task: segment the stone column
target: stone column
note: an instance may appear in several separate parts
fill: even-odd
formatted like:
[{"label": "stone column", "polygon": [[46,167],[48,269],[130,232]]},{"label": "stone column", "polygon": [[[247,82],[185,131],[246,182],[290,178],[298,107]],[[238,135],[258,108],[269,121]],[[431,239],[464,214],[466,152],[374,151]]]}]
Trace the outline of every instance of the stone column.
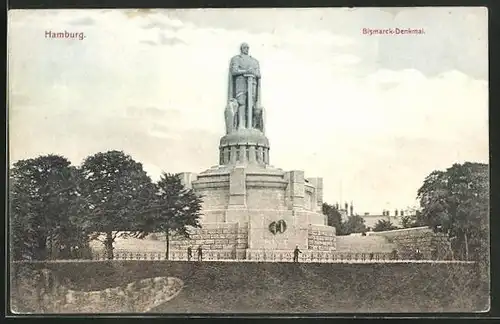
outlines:
[{"label": "stone column", "polygon": [[254,145],[250,145],[249,150],[249,163],[253,163],[252,164],[256,163],[256,152],[255,147]]},{"label": "stone column", "polygon": [[317,209],[317,178],[307,178],[307,181],[310,182],[308,183],[314,187],[314,188],[311,194],[310,208],[312,211],[316,211]]},{"label": "stone column", "polygon": [[290,189],[292,204],[293,209],[304,209],[305,186],[304,171],[290,171]]},{"label": "stone column", "polygon": [[229,148],[227,147],[225,147],[223,151],[224,153],[224,164],[228,164],[229,162]]},{"label": "stone column", "polygon": [[231,146],[230,149],[230,160],[231,164],[235,164],[237,159],[236,152],[236,148],[235,146]]},{"label": "stone column", "polygon": [[264,151],[264,164],[269,164],[269,148],[265,148]]},{"label": "stone column", "polygon": [[317,185],[316,190],[317,194],[316,195],[318,208],[321,210],[322,209],[323,201],[323,178],[317,178]]},{"label": "stone column", "polygon": [[257,150],[257,160],[259,164],[263,164],[264,163],[263,154],[263,147],[259,146]]},{"label": "stone column", "polygon": [[246,146],[244,145],[240,145],[239,148],[239,162],[244,164],[246,161]]},{"label": "stone column", "polygon": [[323,199],[323,178],[310,178],[306,179],[315,187],[313,198],[311,206],[313,211],[322,209]]}]

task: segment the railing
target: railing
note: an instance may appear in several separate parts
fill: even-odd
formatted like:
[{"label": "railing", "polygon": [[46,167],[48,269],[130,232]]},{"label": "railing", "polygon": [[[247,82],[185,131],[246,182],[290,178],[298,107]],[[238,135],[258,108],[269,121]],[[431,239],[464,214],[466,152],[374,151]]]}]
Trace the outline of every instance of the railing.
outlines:
[{"label": "railing", "polygon": [[[113,250],[113,260],[165,260],[165,252],[142,252],[122,250]],[[92,251],[92,260],[108,260],[106,251],[98,250],[100,251]]]},{"label": "railing", "polygon": [[[202,258],[203,261],[240,261],[275,262],[293,262],[293,251],[249,251],[237,254],[233,251],[203,251]],[[319,262],[319,263],[352,261],[357,262],[381,262],[393,260],[404,260],[395,257],[390,253],[359,253],[337,252],[318,252],[307,250],[299,254],[298,261],[301,262]],[[114,260],[166,260],[165,252],[142,252],[119,250],[114,250]],[[178,251],[170,251],[169,260],[176,261],[188,261],[187,252]],[[103,251],[94,251],[92,254],[92,260],[107,260],[107,254]],[[194,251],[190,261],[196,261],[198,258],[196,251]]]},{"label": "railing", "polygon": [[[349,261],[366,262],[370,261],[372,262],[393,260],[391,253],[354,253],[332,252],[325,252],[303,251],[298,256],[298,262],[314,262],[319,263],[338,262]],[[270,262],[293,262],[294,256],[294,252],[274,251],[252,251],[246,254],[247,260]]]},{"label": "railing", "polygon": [[[361,253],[339,252],[334,251],[330,252],[320,252],[309,250],[305,250],[298,256],[298,262],[303,263],[340,263],[344,262],[353,263],[378,263],[401,262],[420,262],[453,263],[473,263],[474,261],[467,262],[462,260],[435,259],[421,258],[404,255],[395,255],[392,253]],[[202,261],[250,262],[294,262],[294,255],[293,251],[250,250],[234,252],[235,251],[204,251]],[[142,252],[122,250],[114,250],[114,256],[113,260],[141,260],[145,261],[166,260],[165,252]],[[35,261],[31,260],[31,262],[53,262],[70,261],[79,262],[92,260],[99,261],[104,261],[108,260],[106,253],[103,250],[93,251],[92,257],[85,257],[74,259],[55,259]],[[175,250],[170,252],[169,261],[188,261],[187,252]],[[194,251],[190,261],[198,261],[198,257],[196,251]],[[24,262],[22,261],[13,261],[16,262]]]},{"label": "railing", "polygon": [[[397,255],[387,252],[375,252],[371,253],[357,252],[349,252],[302,250],[298,257],[298,262],[314,262],[319,263],[342,262],[376,262],[399,261],[451,261],[446,259],[427,258],[423,255],[419,257],[403,253]],[[202,256],[202,261],[242,261],[265,262],[293,262],[294,256],[293,251],[259,250],[242,250],[238,251],[224,250],[216,251],[204,250]],[[113,260],[166,260],[165,251],[144,251],[146,252],[123,250],[118,249],[113,251]],[[105,250],[93,250],[92,256],[86,257],[76,258],[75,261],[82,260],[108,260]],[[187,251],[175,250],[171,250],[168,259],[174,261],[188,261]],[[192,254],[191,261],[198,260],[197,250],[193,249]],[[61,258],[53,261],[64,260]]]},{"label": "railing", "polygon": [[[210,261],[231,260],[236,260],[236,253],[232,251],[203,251],[202,256],[202,260]],[[188,261],[187,252],[179,251],[172,251],[169,260]],[[197,252],[193,249],[193,255],[191,260],[198,260]],[[240,254],[240,259],[244,256]]]},{"label": "railing", "polygon": [[[113,252],[114,260],[166,260],[165,252],[143,252],[120,250],[114,250]],[[231,260],[236,259],[234,252],[228,251],[204,251],[202,257],[203,261]],[[184,261],[188,261],[187,251],[174,251],[169,252],[169,260]],[[105,251],[100,250],[92,252],[92,260],[107,260],[107,255]],[[194,249],[191,260],[197,260],[198,258],[196,251]]]}]

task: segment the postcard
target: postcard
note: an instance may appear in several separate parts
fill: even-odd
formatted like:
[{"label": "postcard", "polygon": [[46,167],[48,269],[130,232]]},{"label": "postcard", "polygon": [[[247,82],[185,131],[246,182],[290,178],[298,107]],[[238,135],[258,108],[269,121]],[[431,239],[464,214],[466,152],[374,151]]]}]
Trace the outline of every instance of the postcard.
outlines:
[{"label": "postcard", "polygon": [[288,314],[488,312],[490,304],[488,94],[488,10],[483,7],[402,7],[398,8],[147,9],[10,10],[8,16],[8,102],[10,310],[14,314]]}]

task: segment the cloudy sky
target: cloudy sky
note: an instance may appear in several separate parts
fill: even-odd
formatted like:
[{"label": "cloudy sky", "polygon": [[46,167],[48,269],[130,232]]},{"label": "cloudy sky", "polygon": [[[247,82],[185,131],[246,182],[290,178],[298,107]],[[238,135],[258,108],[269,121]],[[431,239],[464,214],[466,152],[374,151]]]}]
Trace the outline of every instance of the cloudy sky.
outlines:
[{"label": "cloudy sky", "polygon": [[[353,201],[357,212],[375,212],[414,205],[416,192],[426,175],[436,169],[444,169],[456,162],[471,161],[488,162],[488,78],[487,11],[483,8],[338,9],[144,10],[89,10],[9,11],[9,129],[11,161],[52,153],[64,155],[78,166],[87,155],[112,149],[123,150],[142,163],[155,181],[161,172],[202,171],[218,163],[218,142],[224,131],[223,111],[226,104],[228,63],[231,56],[238,54],[240,42],[250,43],[250,54],[261,62],[263,101],[267,111],[267,134],[271,144],[270,164],[288,170],[305,170],[307,176],[323,176],[325,185],[325,202]],[[363,35],[362,28],[423,28],[423,35]],[[84,40],[44,38],[47,32],[84,32]]]}]

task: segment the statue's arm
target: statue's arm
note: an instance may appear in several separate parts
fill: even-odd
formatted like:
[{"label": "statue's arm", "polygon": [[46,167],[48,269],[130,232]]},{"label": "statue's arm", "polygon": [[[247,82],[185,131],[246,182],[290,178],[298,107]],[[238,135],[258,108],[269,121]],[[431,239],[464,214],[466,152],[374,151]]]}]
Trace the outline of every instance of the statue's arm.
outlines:
[{"label": "statue's arm", "polygon": [[237,58],[232,58],[230,64],[230,71],[233,76],[237,76],[242,75],[247,73],[249,71],[243,70],[245,69],[240,69],[240,66]]},{"label": "statue's arm", "polygon": [[256,61],[256,68],[254,72],[254,74],[256,77],[257,78],[261,78],[260,70],[260,66],[258,61]]}]

